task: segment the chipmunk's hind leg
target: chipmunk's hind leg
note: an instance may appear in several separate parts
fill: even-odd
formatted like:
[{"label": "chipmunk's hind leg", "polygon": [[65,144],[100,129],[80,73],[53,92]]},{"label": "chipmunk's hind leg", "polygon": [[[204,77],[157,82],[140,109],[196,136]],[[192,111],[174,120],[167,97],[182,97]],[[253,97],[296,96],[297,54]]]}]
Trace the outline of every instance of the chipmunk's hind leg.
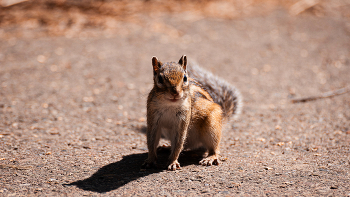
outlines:
[{"label": "chipmunk's hind leg", "polygon": [[203,131],[202,140],[204,147],[207,148],[208,152],[208,156],[200,161],[199,164],[200,164],[204,166],[219,165],[219,146],[221,138],[221,136],[222,122],[221,124],[222,119],[221,117],[222,111],[219,105],[216,105],[207,116],[207,120],[205,122],[206,125],[201,128],[205,128]]}]

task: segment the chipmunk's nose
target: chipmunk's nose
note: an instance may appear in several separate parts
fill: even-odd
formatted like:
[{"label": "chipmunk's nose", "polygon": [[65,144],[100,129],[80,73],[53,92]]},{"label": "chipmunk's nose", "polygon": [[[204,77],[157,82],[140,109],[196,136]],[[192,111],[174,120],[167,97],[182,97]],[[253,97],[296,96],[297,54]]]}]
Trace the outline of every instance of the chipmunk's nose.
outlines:
[{"label": "chipmunk's nose", "polygon": [[174,94],[173,92],[172,95],[172,96],[177,97],[179,96],[179,93]]},{"label": "chipmunk's nose", "polygon": [[177,87],[172,87],[174,88],[171,88],[170,92],[172,96],[176,97],[179,96],[179,91],[175,88]]},{"label": "chipmunk's nose", "polygon": [[175,91],[177,92],[173,91],[172,90],[171,95],[175,97],[179,96],[179,92]]}]

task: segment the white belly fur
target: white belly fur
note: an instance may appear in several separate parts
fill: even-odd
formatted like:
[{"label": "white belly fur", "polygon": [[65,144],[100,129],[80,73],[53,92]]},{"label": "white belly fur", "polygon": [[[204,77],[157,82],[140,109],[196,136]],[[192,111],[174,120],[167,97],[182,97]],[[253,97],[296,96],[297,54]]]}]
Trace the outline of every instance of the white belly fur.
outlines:
[{"label": "white belly fur", "polygon": [[[190,105],[189,104],[187,99],[183,101],[178,103],[174,103],[174,105],[169,105],[168,103],[164,105],[163,106],[160,102],[158,106],[159,108],[159,124],[157,125],[161,125],[161,128],[159,128],[162,134],[162,136],[171,141],[173,139],[174,139],[176,134],[181,128],[180,123],[181,125],[181,119],[185,120],[186,118],[184,114],[182,118],[181,116],[176,116],[177,113],[184,110],[189,109],[186,105],[186,104]],[[184,146],[185,149],[189,149],[196,148],[202,145],[198,131],[197,132],[195,128],[191,128],[191,124],[188,131],[187,132],[186,140]]]},{"label": "white belly fur", "polygon": [[158,124],[162,128],[158,128],[161,130],[162,134],[165,138],[169,140],[174,139],[173,137],[175,136],[176,132],[178,132],[181,127],[181,121],[185,121],[186,119],[185,113],[180,113],[182,114],[177,116],[178,112],[184,111],[188,111],[189,107],[187,106],[190,105],[188,98],[185,99],[185,100],[174,103],[170,105],[167,103],[162,104],[162,102],[158,103],[158,118],[155,119],[159,121]]}]

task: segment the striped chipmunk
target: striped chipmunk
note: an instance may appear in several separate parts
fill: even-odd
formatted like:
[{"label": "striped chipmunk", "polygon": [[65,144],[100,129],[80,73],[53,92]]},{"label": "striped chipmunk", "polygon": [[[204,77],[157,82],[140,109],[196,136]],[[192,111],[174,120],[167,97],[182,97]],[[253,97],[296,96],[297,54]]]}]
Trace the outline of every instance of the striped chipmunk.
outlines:
[{"label": "striped chipmunk", "polygon": [[242,98],[238,90],[232,85],[209,72],[195,65],[187,65],[187,56],[183,55],[177,63],[173,62],[162,63],[155,57],[152,58],[153,76],[154,85],[148,96],[147,105],[147,133],[148,157],[142,167],[149,168],[156,166],[158,144],[161,136],[170,140],[171,148],[168,170],[176,170],[181,168],[178,159],[180,152],[184,149],[193,149],[201,147],[207,148],[208,156],[199,162],[202,166],[219,165],[219,148],[222,132],[223,123],[228,120],[231,116],[236,116],[240,113],[242,106]]}]

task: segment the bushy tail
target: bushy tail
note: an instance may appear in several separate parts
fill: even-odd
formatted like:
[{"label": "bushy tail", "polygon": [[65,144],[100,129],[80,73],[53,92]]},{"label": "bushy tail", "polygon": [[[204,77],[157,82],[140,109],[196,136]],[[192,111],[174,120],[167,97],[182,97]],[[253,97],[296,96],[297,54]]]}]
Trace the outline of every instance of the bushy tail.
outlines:
[{"label": "bushy tail", "polygon": [[214,75],[210,72],[194,64],[188,65],[188,75],[202,85],[204,89],[208,92],[213,99],[215,103],[218,103],[222,108],[224,117],[228,119],[232,116],[235,118],[241,113],[242,105],[243,105],[242,101],[242,97],[240,93],[237,88],[230,84],[226,81]]}]

